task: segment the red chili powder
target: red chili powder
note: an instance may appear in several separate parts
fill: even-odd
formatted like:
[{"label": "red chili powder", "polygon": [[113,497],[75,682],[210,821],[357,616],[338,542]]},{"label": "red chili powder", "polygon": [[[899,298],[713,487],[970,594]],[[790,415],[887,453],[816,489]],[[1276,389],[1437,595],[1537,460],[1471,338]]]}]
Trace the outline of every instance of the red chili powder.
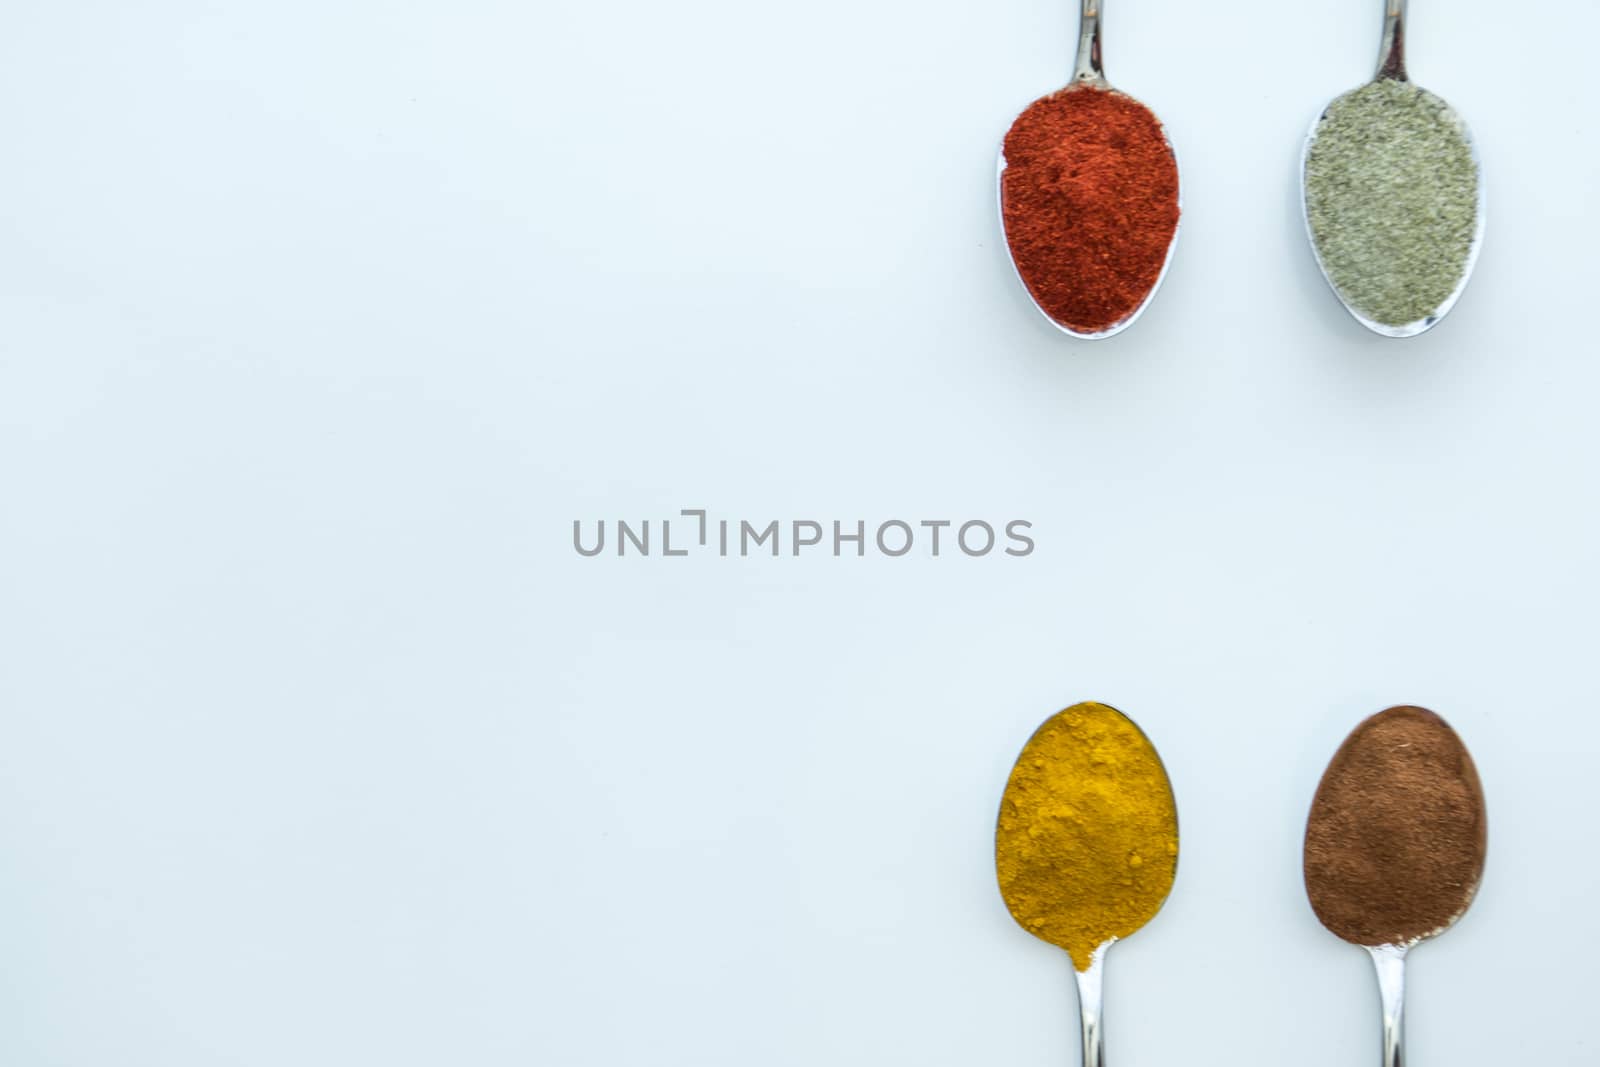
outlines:
[{"label": "red chili powder", "polygon": [[1079,333],[1098,333],[1116,326],[1136,311],[1155,285],[1163,269],[1179,218],[1179,183],[1176,161],[1156,116],[1140,102],[1116,91],[1073,86],[1034,102],[1017,119],[1005,138],[1002,207],[1006,238],[1017,269],[1036,302],[1055,321]]}]

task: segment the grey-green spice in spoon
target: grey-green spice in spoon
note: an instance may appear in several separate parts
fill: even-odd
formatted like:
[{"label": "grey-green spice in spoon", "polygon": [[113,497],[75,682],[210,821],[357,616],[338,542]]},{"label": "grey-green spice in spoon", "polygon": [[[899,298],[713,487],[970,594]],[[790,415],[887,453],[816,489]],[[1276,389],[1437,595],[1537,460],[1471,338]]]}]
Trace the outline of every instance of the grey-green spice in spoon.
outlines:
[{"label": "grey-green spice in spoon", "polygon": [[1407,0],[1385,0],[1385,21],[1377,75],[1371,82],[1334,100],[1320,115],[1306,143],[1302,162],[1305,219],[1319,267],[1348,311],[1367,328],[1391,337],[1415,336],[1432,327],[1451,309],[1465,288],[1481,244],[1485,221],[1482,169],[1466,124],[1446,101],[1410,82],[1404,63]]}]

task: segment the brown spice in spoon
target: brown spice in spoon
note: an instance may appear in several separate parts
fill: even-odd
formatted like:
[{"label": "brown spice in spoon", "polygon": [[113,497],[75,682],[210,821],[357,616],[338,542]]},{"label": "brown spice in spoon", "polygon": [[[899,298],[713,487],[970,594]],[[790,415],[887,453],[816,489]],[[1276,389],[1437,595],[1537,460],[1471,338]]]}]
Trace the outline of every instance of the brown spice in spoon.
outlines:
[{"label": "brown spice in spoon", "polygon": [[1361,946],[1406,945],[1438,933],[1453,923],[1473,901],[1483,870],[1486,850],[1486,814],[1481,786],[1473,761],[1456,733],[1438,715],[1418,707],[1393,707],[1364,721],[1349,736],[1332,759],[1313,800],[1304,845],[1304,875],[1309,899],[1320,921],[1337,936]]}]

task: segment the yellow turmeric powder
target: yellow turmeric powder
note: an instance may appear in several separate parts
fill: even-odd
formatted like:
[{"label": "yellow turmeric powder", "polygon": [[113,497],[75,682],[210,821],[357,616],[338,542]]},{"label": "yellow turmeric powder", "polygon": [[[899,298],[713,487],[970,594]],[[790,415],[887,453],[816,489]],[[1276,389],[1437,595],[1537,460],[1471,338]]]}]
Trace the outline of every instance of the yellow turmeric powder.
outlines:
[{"label": "yellow turmeric powder", "polygon": [[1002,895],[1014,919],[1031,934],[1066,950],[1079,971],[1087,970],[1098,947],[1136,932],[1160,910],[1175,878],[1178,849],[1176,808],[1170,784],[1157,752],[1137,726],[1116,710],[1100,703],[1082,703],[1059,712],[1036,730],[1015,763],[1001,805],[996,834],[996,867]]}]

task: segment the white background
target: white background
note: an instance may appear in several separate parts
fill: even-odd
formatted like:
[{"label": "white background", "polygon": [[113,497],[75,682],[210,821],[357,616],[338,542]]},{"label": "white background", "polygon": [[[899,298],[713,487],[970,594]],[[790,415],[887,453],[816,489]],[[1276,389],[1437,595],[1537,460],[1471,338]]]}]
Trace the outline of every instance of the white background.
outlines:
[{"label": "white background", "polygon": [[[1490,802],[1492,851],[1480,900],[1458,929],[1413,955],[1411,1052],[1418,1064],[1593,1063],[1594,848],[1596,537],[1594,287],[1598,6],[1562,0],[1528,13],[1485,0],[1413,3],[1412,71],[1470,119],[1489,173],[1490,231],[1476,278],[1451,318],[1423,339],[1385,342],[1347,319],[1316,274],[1297,213],[1300,138],[1320,106],[1370,73],[1378,0],[1310,0],[1237,9],[1169,0],[1112,0],[1107,26],[1108,73],[1163,116],[1183,160],[1186,217],[1168,284],[1136,328],[1098,346],[1069,342],[1035,316],[1009,271],[994,218],[994,149],[1016,111],[1067,78],[1077,16],[1062,0],[813,2],[76,2],[11,4],[0,42],[0,1061],[11,1067],[531,1064],[547,1067],[1069,1064],[1077,1052],[1068,963],[1010,923],[992,881],[992,820],[1010,760],[1037,722],[1068,702],[1098,698],[1132,714],[1164,754],[1180,805],[1183,860],[1167,909],[1109,958],[1109,1052],[1117,1066],[1375,1063],[1376,998],[1366,958],[1316,925],[1298,879],[1303,816],[1324,762],[1357,719],[1396,701],[1427,704],[1451,718],[1477,757]],[[1039,546],[1030,558],[579,558],[571,521],[660,519],[695,506],[732,519],[1029,519]]]}]

